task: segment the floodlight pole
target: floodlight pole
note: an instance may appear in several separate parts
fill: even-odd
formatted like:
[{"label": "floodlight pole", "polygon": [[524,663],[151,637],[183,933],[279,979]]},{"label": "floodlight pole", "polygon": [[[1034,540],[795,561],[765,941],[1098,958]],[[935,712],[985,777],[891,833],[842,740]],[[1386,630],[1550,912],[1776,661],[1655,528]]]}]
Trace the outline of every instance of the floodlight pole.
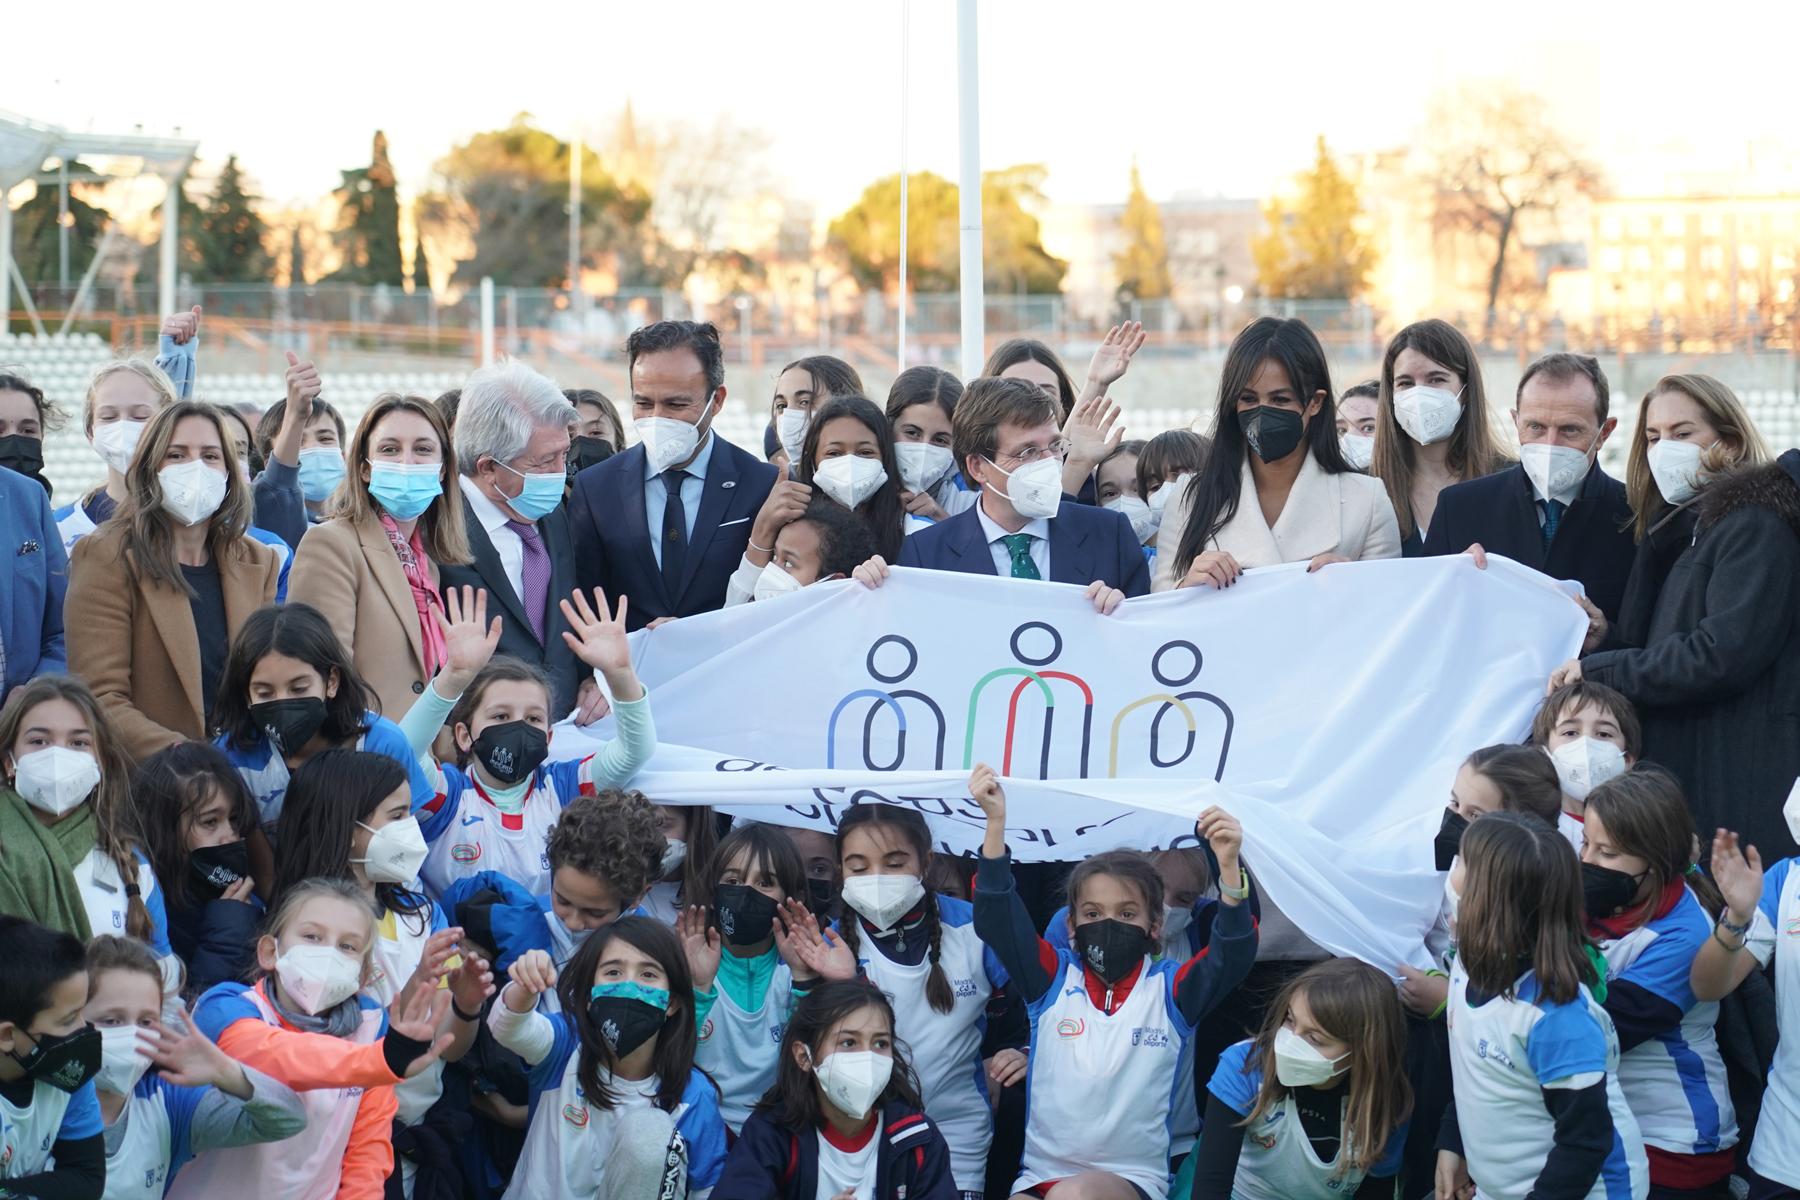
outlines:
[{"label": "floodlight pole", "polygon": [[908,146],[908,113],[910,93],[910,55],[909,0],[900,0],[901,22],[901,82],[899,92],[901,110],[900,133],[900,171],[897,310],[897,372],[906,370],[907,332],[909,179]]},{"label": "floodlight pole", "polygon": [[168,184],[164,208],[159,251],[158,314],[163,317],[176,310],[178,230],[181,184],[186,172],[184,168],[172,176]]},{"label": "floodlight pole", "polygon": [[580,265],[581,187],[583,144],[580,133],[575,133],[571,147],[569,184],[568,281],[571,316],[579,318],[581,290],[579,277]]},{"label": "floodlight pole", "polygon": [[978,0],[958,0],[959,192],[961,324],[961,363],[964,380],[973,379],[982,369],[985,353],[982,257],[983,245],[981,162],[979,140]]}]

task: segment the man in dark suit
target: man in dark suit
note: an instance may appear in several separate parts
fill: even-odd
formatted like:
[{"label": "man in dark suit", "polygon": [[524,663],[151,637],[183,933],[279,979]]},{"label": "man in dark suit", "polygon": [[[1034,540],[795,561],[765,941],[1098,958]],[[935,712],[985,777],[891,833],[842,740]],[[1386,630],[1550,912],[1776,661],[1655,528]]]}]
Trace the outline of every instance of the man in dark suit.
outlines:
[{"label": "man in dark suit", "polygon": [[542,667],[551,681],[553,721],[576,709],[578,723],[588,724],[608,711],[604,694],[562,638],[568,626],[559,605],[576,587],[574,551],[561,499],[575,410],[552,381],[519,362],[504,362],[475,371],[463,386],[454,436],[472,563],[439,566],[442,588],[469,586],[488,591],[488,613],[499,616],[503,627],[497,651]]},{"label": "man in dark suit", "polygon": [[[1061,473],[1068,442],[1061,435],[1056,403],[1031,384],[1015,379],[981,378],[972,382],[957,403],[952,430],[954,452],[966,479],[980,486],[980,500],[968,509],[907,537],[897,565],[1085,585],[1099,612],[1111,613],[1124,598],[1149,592],[1147,561],[1126,517],[1114,511],[1083,505],[1063,497]],[[857,577],[872,585],[885,575],[885,564],[878,558],[858,570]]]},{"label": "man in dark suit", "polygon": [[745,553],[754,519],[776,480],[776,470],[715,434],[711,427],[726,398],[719,332],[710,324],[666,320],[632,332],[627,342],[632,410],[639,443],[578,474],[570,498],[570,519],[581,588],[602,587],[610,597],[628,596],[627,628],[636,630],[659,618],[689,616],[723,607],[728,581]]},{"label": "man in dark suit", "polygon": [[1600,469],[1596,455],[1618,422],[1609,415],[1609,388],[1598,362],[1591,356],[1552,352],[1532,362],[1520,380],[1513,414],[1521,447],[1521,463],[1488,476],[1453,485],[1440,493],[1424,549],[1427,556],[1471,552],[1484,567],[1486,553],[1499,553],[1559,579],[1575,579],[1585,587],[1591,618],[1594,607],[1615,621],[1635,555],[1630,510],[1623,484]]}]

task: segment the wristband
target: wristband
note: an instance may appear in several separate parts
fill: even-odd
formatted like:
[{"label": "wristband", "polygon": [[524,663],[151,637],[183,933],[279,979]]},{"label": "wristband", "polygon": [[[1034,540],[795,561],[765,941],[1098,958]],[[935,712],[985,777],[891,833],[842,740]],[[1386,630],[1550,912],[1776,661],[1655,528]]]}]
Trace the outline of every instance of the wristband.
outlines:
[{"label": "wristband", "polygon": [[466,1022],[477,1023],[482,1019],[479,1010],[475,1013],[466,1013],[461,1009],[454,996],[452,996],[450,1005],[453,1015],[458,1019]]},{"label": "wristband", "polygon": [[1730,928],[1722,922],[1712,930],[1712,937],[1729,953],[1733,954],[1743,951],[1747,944],[1747,940],[1743,933],[1739,933],[1740,941],[1735,945],[1730,944],[1721,934],[1721,928]]},{"label": "wristband", "polygon": [[1746,936],[1755,919],[1739,924],[1730,920],[1728,909],[1719,915],[1717,926],[1742,938]]},{"label": "wristband", "polygon": [[1249,884],[1247,874],[1240,865],[1239,876],[1239,885],[1235,887],[1227,887],[1221,880],[1219,886],[1220,893],[1223,897],[1241,901],[1247,899],[1249,895]]},{"label": "wristband", "polygon": [[747,539],[747,544],[750,549],[761,553],[773,555],[773,548],[766,548],[756,545],[753,540]]}]

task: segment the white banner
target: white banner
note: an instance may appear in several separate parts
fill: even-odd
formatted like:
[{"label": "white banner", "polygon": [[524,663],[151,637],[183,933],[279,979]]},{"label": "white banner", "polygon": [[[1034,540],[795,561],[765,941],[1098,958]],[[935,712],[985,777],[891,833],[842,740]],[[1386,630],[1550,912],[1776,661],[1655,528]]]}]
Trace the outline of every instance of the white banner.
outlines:
[{"label": "white banner", "polygon": [[[737,815],[830,831],[849,804],[886,801],[918,807],[948,854],[976,853],[983,821],[963,787],[970,765],[985,760],[1008,777],[1010,845],[1019,861],[1072,860],[1106,849],[1192,844],[1193,816],[1210,803],[1228,808],[1246,827],[1246,856],[1269,897],[1321,946],[1380,964],[1426,962],[1421,942],[1442,893],[1429,848],[1458,763],[1478,746],[1522,739],[1552,669],[1577,653],[1586,623],[1567,586],[1499,557],[1484,571],[1457,557],[1333,565],[1309,576],[1300,564],[1250,572],[1229,590],[1194,589],[1132,600],[1102,618],[1076,587],[901,569],[879,590],[838,582],[633,634],[638,670],[650,691],[662,748],[634,784],[661,804],[709,804]],[[559,759],[611,730],[564,725],[555,732]]]}]

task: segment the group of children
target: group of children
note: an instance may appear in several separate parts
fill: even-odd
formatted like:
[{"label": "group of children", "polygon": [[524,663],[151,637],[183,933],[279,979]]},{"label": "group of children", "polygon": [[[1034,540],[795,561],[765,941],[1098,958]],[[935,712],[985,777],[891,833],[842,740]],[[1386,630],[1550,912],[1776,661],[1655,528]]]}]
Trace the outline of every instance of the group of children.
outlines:
[{"label": "group of children", "polygon": [[[317,612],[294,603],[257,613],[235,639],[221,686],[217,743],[171,746],[131,773],[107,718],[81,683],[47,676],[18,689],[0,717],[0,896],[35,918],[0,917],[0,1194],[39,1197],[218,1196],[235,1187],[280,1197],[635,1196],[889,1200],[1014,1195],[1066,1200],[1371,1196],[1725,1196],[1734,1172],[1762,1200],[1800,1185],[1800,1072],[1784,1039],[1746,1157],[1743,1073],[1722,1048],[1721,1004],[1774,959],[1781,1030],[1794,1029],[1800,967],[1781,943],[1800,926],[1800,875],[1717,833],[1707,876],[1680,786],[1641,754],[1632,706],[1613,690],[1579,681],[1547,697],[1527,744],[1478,749],[1457,771],[1433,847],[1446,884],[1428,972],[1335,959],[1256,979],[1257,906],[1236,820],[1216,807],[1197,817],[1198,851],[1106,851],[1072,866],[1058,912],[1034,913],[1013,881],[1002,782],[983,765],[968,784],[988,823],[978,862],[946,861],[922,816],[904,806],[854,806],[831,835],[661,807],[627,786],[657,743],[648,695],[633,670],[622,619],[602,595],[565,600],[569,644],[614,696],[618,738],[590,757],[555,758],[548,685],[534,667],[500,656],[481,594],[447,595],[441,670],[398,726],[373,713],[349,657]],[[1233,1032],[1220,1006],[1248,991],[1258,1018]]]}]

